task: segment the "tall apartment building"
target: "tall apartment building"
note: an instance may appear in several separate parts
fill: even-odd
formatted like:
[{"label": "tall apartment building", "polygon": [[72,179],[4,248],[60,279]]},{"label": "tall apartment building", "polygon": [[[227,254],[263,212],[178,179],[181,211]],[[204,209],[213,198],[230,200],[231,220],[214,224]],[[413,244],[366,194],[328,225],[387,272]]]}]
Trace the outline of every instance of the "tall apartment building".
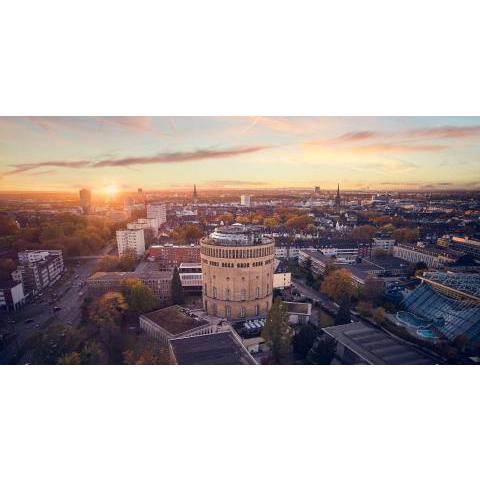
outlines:
[{"label": "tall apartment building", "polygon": [[158,236],[159,227],[159,223],[157,218],[139,218],[133,222],[127,223],[127,230],[135,230],[140,228],[143,229],[150,229],[154,237]]},{"label": "tall apartment building", "polygon": [[243,206],[250,207],[251,205],[251,196],[249,195],[244,195],[246,194],[242,195],[241,194],[241,199],[240,204]]},{"label": "tall apartment building", "polygon": [[145,252],[145,243],[144,232],[143,228],[139,228],[135,229],[119,230],[116,233],[118,252],[119,255],[123,255],[128,251],[133,251],[138,256],[142,256]]},{"label": "tall apartment building", "polygon": [[151,203],[147,204],[147,218],[156,218],[158,221],[159,226],[166,222],[166,208],[165,204],[155,203]]},{"label": "tall apartment building", "polygon": [[80,203],[80,205],[84,213],[89,213],[91,209],[91,194],[90,190],[84,188],[79,191]]},{"label": "tall apartment building", "polygon": [[16,271],[12,273],[12,278],[22,282],[25,293],[36,293],[53,284],[59,279],[64,269],[63,255],[61,250],[27,250],[18,253],[19,265]]}]

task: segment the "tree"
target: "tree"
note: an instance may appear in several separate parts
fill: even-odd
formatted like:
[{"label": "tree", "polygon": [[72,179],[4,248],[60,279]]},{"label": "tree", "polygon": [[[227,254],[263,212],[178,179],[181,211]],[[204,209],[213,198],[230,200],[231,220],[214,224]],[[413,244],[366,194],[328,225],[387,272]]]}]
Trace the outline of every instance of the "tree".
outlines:
[{"label": "tree", "polygon": [[359,315],[363,317],[369,318],[372,316],[373,312],[373,308],[371,304],[367,302],[363,301],[362,301],[357,304],[356,309]]},{"label": "tree", "polygon": [[267,343],[271,348],[273,360],[277,363],[286,362],[290,357],[292,350],[292,343],[293,333],[288,323],[288,317],[287,308],[278,296],[268,313],[265,325],[262,331],[262,336]]},{"label": "tree", "polygon": [[294,352],[302,358],[305,358],[308,353],[312,347],[318,334],[316,328],[309,323],[307,323],[301,327],[299,331],[293,338],[293,348]]},{"label": "tree", "polygon": [[336,302],[338,303],[345,297],[351,298],[353,296],[354,290],[351,277],[351,273],[345,269],[338,269],[328,274],[322,283],[321,292],[326,294]]},{"label": "tree", "polygon": [[385,309],[382,307],[377,307],[373,312],[373,319],[376,324],[380,326],[381,325],[382,325],[385,319]]},{"label": "tree", "polygon": [[294,216],[288,219],[285,223],[285,228],[288,230],[302,230],[306,229],[307,226],[313,223],[314,223],[314,218],[308,215],[300,215],[298,216]]},{"label": "tree", "polygon": [[353,229],[352,234],[352,238],[356,239],[357,240],[371,240],[374,236],[376,233],[376,228],[370,225],[363,225]]},{"label": "tree", "polygon": [[100,327],[104,327],[111,328],[119,326],[124,314],[128,310],[128,306],[123,295],[117,292],[107,292],[90,305],[89,314],[89,319],[95,324]]},{"label": "tree", "polygon": [[226,213],[222,215],[219,215],[217,218],[218,221],[222,222],[227,225],[231,224],[232,223],[234,219],[234,215],[230,213]]},{"label": "tree", "polygon": [[312,271],[312,262],[311,260],[308,256],[307,258],[303,264],[303,268],[305,269],[306,274],[305,279],[308,285],[312,286],[315,280]]},{"label": "tree", "polygon": [[98,342],[94,340],[90,340],[84,344],[80,353],[81,364],[88,365],[92,365],[107,364],[107,354]]},{"label": "tree", "polygon": [[128,278],[121,281],[122,292],[128,305],[130,313],[138,314],[153,310],[157,303],[152,291],[148,286],[138,279],[132,278]]},{"label": "tree", "polygon": [[184,293],[179,273],[177,267],[175,267],[173,273],[171,292],[172,301],[174,305],[184,305],[185,301]]},{"label": "tree", "polygon": [[7,215],[0,215],[0,236],[5,236],[12,235],[16,234],[18,230],[19,230],[18,225],[15,220],[11,217]]},{"label": "tree", "polygon": [[8,259],[4,259],[0,260],[0,280],[11,280],[11,274],[16,268],[16,264],[14,260],[10,259],[6,258]]},{"label": "tree", "polygon": [[335,321],[336,325],[340,325],[350,323],[351,319],[351,315],[350,311],[351,307],[351,300],[349,296],[345,296],[341,301],[339,309],[336,316]]},{"label": "tree", "polygon": [[306,362],[307,363],[319,365],[330,365],[335,355],[336,343],[329,335],[323,334],[319,336],[310,350],[307,355]]},{"label": "tree", "polygon": [[65,365],[80,365],[81,363],[81,357],[79,353],[77,352],[71,352],[65,354],[59,359],[58,364]]},{"label": "tree", "polygon": [[134,271],[136,266],[137,260],[135,252],[131,251],[132,250],[127,250],[124,254],[119,257],[118,268],[119,271],[123,272],[127,272]]},{"label": "tree", "polygon": [[172,237],[174,241],[178,244],[189,244],[196,241],[203,236],[202,230],[195,225],[187,224],[181,225],[176,227],[172,233]]},{"label": "tree", "polygon": [[116,256],[105,256],[98,262],[97,267],[97,271],[108,272],[112,271],[116,271],[118,270],[119,258]]},{"label": "tree", "polygon": [[361,298],[369,302],[374,303],[379,301],[383,297],[383,293],[384,285],[382,281],[373,277],[368,277],[365,282],[364,286],[361,289],[360,294]]},{"label": "tree", "polygon": [[416,242],[419,238],[419,228],[400,228],[393,231],[393,236],[397,242],[402,243],[412,243]]},{"label": "tree", "polygon": [[265,226],[266,227],[270,228],[274,228],[278,226],[278,219],[275,217],[266,217],[265,219],[264,217],[263,223]]}]

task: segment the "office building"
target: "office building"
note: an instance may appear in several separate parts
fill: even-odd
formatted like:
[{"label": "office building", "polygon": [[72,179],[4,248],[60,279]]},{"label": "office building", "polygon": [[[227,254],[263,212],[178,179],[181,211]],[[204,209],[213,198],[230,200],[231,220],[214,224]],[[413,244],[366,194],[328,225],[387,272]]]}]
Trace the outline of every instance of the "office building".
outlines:
[{"label": "office building", "polygon": [[229,319],[236,319],[267,314],[272,304],[273,279],[274,267],[274,241],[269,236],[263,235],[259,227],[236,224],[230,226],[217,227],[211,235],[202,239],[200,243],[200,249],[203,278],[203,303],[205,311],[212,315]]},{"label": "office building", "polygon": [[134,252],[136,256],[142,256],[145,252],[145,243],[144,232],[143,228],[137,228],[135,229],[119,230],[116,232],[117,244],[118,252],[119,256],[124,254],[129,251]]},{"label": "office building", "polygon": [[158,220],[158,222],[159,226],[160,226],[166,222],[166,208],[165,204],[157,203],[148,203],[147,206],[147,218],[154,218]]},{"label": "office building", "polygon": [[424,263],[430,268],[438,268],[455,262],[459,256],[454,254],[450,251],[441,250],[434,247],[425,247],[416,245],[404,244],[399,244],[394,246],[393,251],[393,255],[398,258],[405,260],[411,263]]}]

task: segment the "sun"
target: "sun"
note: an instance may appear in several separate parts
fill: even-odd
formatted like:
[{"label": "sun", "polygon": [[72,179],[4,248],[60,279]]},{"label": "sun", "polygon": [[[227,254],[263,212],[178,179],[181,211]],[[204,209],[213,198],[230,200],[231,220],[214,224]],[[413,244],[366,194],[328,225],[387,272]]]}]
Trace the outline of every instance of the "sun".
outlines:
[{"label": "sun", "polygon": [[109,195],[110,196],[115,196],[118,192],[118,187],[115,185],[107,185],[104,189],[105,194]]}]

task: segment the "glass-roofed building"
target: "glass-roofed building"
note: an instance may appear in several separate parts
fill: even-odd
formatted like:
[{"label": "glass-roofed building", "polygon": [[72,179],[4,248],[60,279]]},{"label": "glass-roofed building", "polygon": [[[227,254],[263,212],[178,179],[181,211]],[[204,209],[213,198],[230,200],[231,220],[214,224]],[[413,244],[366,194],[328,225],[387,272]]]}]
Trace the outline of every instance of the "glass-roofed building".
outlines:
[{"label": "glass-roofed building", "polygon": [[466,274],[435,272],[426,272],[421,278],[422,283],[403,300],[403,308],[431,325],[433,329],[449,340],[453,340],[461,335],[466,337],[472,345],[480,339],[480,274]]}]

